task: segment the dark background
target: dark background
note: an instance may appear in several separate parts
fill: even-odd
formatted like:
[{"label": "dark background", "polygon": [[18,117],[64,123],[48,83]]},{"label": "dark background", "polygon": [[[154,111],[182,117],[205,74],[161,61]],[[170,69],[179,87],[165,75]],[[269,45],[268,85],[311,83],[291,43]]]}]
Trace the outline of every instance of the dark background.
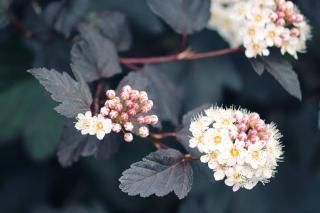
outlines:
[{"label": "dark background", "polygon": [[[130,144],[122,143],[120,150],[111,160],[99,161],[93,158],[83,158],[71,167],[63,169],[59,164],[55,155],[64,119],[53,110],[54,105],[49,96],[25,70],[35,67],[55,68],[60,71],[70,71],[70,39],[66,39],[62,34],[49,28],[41,17],[41,12],[52,0],[16,0],[11,4],[10,12],[24,24],[30,31],[40,32],[41,38],[28,38],[12,20],[6,23],[5,15],[1,10],[0,49],[0,208],[1,213],[21,212],[25,213],[32,212],[84,212],[96,213],[111,212],[195,212],[199,213],[242,212],[248,213],[319,212],[320,188],[320,147],[319,114],[320,80],[320,39],[319,34],[320,18],[320,0],[302,0],[297,2],[303,12],[308,18],[313,29],[313,39],[308,44],[308,53],[299,55],[299,60],[291,61],[300,79],[304,99],[300,102],[291,96],[266,72],[260,77],[255,73],[247,59],[240,53],[212,59],[184,62],[163,64],[166,73],[182,90],[184,94],[183,110],[180,115],[206,102],[227,105],[238,105],[259,113],[269,122],[274,121],[282,132],[285,155],[284,161],[279,165],[277,176],[264,186],[260,184],[251,191],[241,190],[235,193],[221,181],[216,183],[195,170],[194,183],[191,193],[185,199],[180,201],[172,194],[162,198],[153,196],[149,198],[129,197],[118,188],[120,173],[154,149],[150,144],[136,140]],[[146,56],[170,54],[178,50],[181,38],[149,10],[144,0],[91,0],[88,11],[119,10],[127,15],[133,35],[133,46],[131,50],[121,54],[128,56]],[[228,47],[226,43],[213,31],[204,30],[189,37],[189,46],[200,52]],[[124,74],[108,80],[113,88]],[[165,128],[170,130],[175,128],[168,124]],[[167,143],[176,143],[170,139]]]}]

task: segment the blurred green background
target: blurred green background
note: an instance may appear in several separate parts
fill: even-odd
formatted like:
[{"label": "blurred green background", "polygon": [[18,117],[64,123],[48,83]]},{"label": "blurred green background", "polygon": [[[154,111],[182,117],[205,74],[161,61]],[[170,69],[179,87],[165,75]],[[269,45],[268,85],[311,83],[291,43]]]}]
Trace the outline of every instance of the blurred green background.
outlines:
[{"label": "blurred green background", "polygon": [[[45,67],[70,72],[70,40],[65,38],[62,33],[52,29],[45,22],[42,15],[50,0],[13,0],[8,8],[9,0],[1,0],[0,7],[0,176],[0,213],[18,212],[29,213],[61,212],[65,213],[142,212],[234,213],[243,212],[248,213],[319,212],[318,203],[320,199],[320,136],[319,123],[320,73],[320,21],[319,17],[320,0],[301,0],[296,2],[310,21],[313,29],[313,39],[308,44],[308,53],[299,55],[299,60],[291,61],[302,85],[303,98],[302,103],[292,97],[267,73],[260,77],[255,73],[247,59],[241,53],[212,59],[162,64],[165,74],[180,87],[184,94],[183,111],[180,115],[204,103],[231,105],[239,105],[261,114],[268,122],[274,121],[282,132],[285,155],[284,162],[279,165],[277,177],[264,187],[260,184],[251,191],[241,190],[235,193],[221,182],[216,182],[199,172],[195,171],[194,183],[191,193],[181,201],[172,194],[162,198],[152,196],[148,198],[131,197],[120,191],[118,179],[124,170],[154,149],[151,145],[137,139],[131,144],[122,143],[119,151],[111,160],[99,161],[93,158],[83,158],[69,168],[62,168],[57,162],[56,151],[63,125],[64,119],[53,110],[55,104],[39,84],[25,71],[33,67]],[[78,0],[76,8],[67,12],[81,16],[87,16],[95,12],[107,10],[117,10],[127,15],[133,37],[133,48],[122,54],[128,56],[145,56],[170,54],[178,49],[181,38],[149,10],[144,0],[91,0],[87,5],[84,0]],[[204,30],[189,37],[189,45],[194,50],[200,52],[228,47],[226,43],[213,31]],[[37,33],[38,37],[27,37],[6,11],[23,22],[27,29]],[[123,75],[107,80],[113,88]],[[175,129],[169,123],[164,129]],[[172,138],[168,143],[176,143]]]}]

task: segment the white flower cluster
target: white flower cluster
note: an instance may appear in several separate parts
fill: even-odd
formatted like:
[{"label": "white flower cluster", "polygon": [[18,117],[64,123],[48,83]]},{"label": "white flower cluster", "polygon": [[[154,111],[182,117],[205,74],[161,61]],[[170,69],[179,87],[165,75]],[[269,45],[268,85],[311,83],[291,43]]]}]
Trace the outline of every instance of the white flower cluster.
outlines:
[{"label": "white flower cluster", "polygon": [[212,0],[211,9],[211,18],[208,24],[208,27],[215,30],[233,47],[243,45],[247,51],[245,53],[248,58],[256,57],[257,55],[264,56],[269,55],[269,47],[275,47],[280,48],[282,54],[288,53],[297,59],[297,52],[305,52],[306,48],[306,41],[311,38],[310,27],[305,20],[304,16],[300,13],[298,9],[291,1],[281,0]]},{"label": "white flower cluster", "polygon": [[205,110],[205,115],[200,114],[191,122],[190,129],[192,136],[189,142],[189,146],[197,149],[203,154],[200,159],[202,163],[208,163],[208,167],[213,170],[215,180],[221,180],[225,179],[225,184],[229,186],[233,186],[233,191],[237,191],[241,187],[248,189],[252,189],[258,182],[266,183],[274,174],[279,161],[282,157],[282,147],[279,141],[281,136],[273,124],[267,124],[261,119],[257,113],[249,113],[245,110],[227,109],[214,107]]}]

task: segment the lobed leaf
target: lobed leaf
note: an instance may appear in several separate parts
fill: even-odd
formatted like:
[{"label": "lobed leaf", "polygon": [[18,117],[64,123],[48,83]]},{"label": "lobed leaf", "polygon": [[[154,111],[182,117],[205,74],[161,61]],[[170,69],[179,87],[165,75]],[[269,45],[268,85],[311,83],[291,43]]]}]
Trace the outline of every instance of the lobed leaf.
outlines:
[{"label": "lobed leaf", "polygon": [[96,80],[102,77],[109,78],[116,74],[121,73],[121,68],[118,62],[118,57],[116,49],[113,43],[108,39],[104,37],[95,29],[91,26],[86,24],[81,24],[79,29],[81,36],[81,40],[74,44],[71,51],[71,58],[72,62],[71,66],[73,71],[81,73],[85,80],[89,82]]},{"label": "lobed leaf", "polygon": [[89,89],[87,84],[83,81],[81,76],[77,74],[76,76],[81,81],[77,82],[66,73],[60,73],[54,70],[50,70],[43,68],[35,68],[27,71],[37,78],[44,88],[51,94],[51,98],[56,101],[61,103],[54,109],[59,113],[69,118],[73,118],[79,113],[85,112],[89,110],[92,102],[92,97]]},{"label": "lobed leaf", "polygon": [[56,30],[63,33],[66,37],[69,37],[75,28],[76,26],[86,14],[89,8],[89,1],[87,0],[69,0],[67,1],[53,2],[49,4],[47,8],[45,10],[44,15],[46,22]]},{"label": "lobed leaf", "polygon": [[119,12],[115,11],[106,11],[99,13],[90,15],[89,20],[90,25],[94,26],[97,30],[98,29],[102,36],[103,36],[111,40],[119,51],[125,51],[129,49],[131,45],[132,41],[132,37],[127,19],[125,15]]},{"label": "lobed leaf", "polygon": [[210,0],[161,0],[163,1],[155,0],[148,0],[147,2],[152,11],[159,16],[178,33],[183,34],[191,34],[195,32],[199,31],[206,27],[210,16]]},{"label": "lobed leaf", "polygon": [[74,121],[70,119],[66,123],[63,131],[62,138],[61,142],[59,146],[57,156],[58,156],[58,160],[62,166],[66,167],[71,166],[74,162],[78,161],[80,157],[86,157],[94,155],[97,159],[105,159],[110,158],[113,154],[117,152],[120,144],[120,140],[118,136],[114,133],[106,135],[104,139],[100,141],[94,136],[87,135],[83,135],[76,129],[74,125]]},{"label": "lobed leaf", "polygon": [[131,85],[132,89],[142,90],[146,91],[150,99],[154,102],[154,106],[151,113],[156,114],[163,121],[170,121],[177,126],[178,122],[178,118],[181,110],[182,96],[179,89],[162,73],[162,71],[158,65],[146,65],[141,71],[137,72],[131,72],[119,83],[118,87],[118,91],[125,85]]},{"label": "lobed leaf", "polygon": [[294,71],[291,64],[285,60],[280,56],[270,55],[272,56],[264,57],[259,57],[256,59],[251,60],[254,69],[259,75],[263,74],[264,70],[268,71],[281,85],[289,94],[300,100],[302,99],[302,97],[300,85],[297,75]]},{"label": "lobed leaf", "polygon": [[120,189],[130,195],[139,195],[142,197],[147,197],[153,194],[157,196],[163,196],[173,191],[181,199],[185,197],[191,189],[193,177],[192,168],[190,162],[183,159],[183,155],[179,151],[169,148],[171,149],[162,149],[151,153],[142,160],[131,165],[130,168],[123,172],[122,177],[119,179],[120,183]]}]

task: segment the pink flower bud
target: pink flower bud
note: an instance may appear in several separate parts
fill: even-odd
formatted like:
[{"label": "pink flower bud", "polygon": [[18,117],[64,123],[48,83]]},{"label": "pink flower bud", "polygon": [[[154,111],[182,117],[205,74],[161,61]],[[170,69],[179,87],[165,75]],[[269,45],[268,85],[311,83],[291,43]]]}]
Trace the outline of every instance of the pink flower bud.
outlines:
[{"label": "pink flower bud", "polygon": [[296,17],[296,15],[292,14],[287,16],[287,21],[291,23],[293,23],[295,21]]},{"label": "pink flower bud", "polygon": [[249,137],[251,142],[254,143],[258,142],[260,139],[258,135],[250,135],[250,137]]},{"label": "pink flower bud", "polygon": [[122,91],[120,95],[121,97],[121,99],[125,100],[129,100],[130,96],[129,92],[125,91]]},{"label": "pink flower bud", "polygon": [[134,103],[133,102],[132,109],[137,110],[138,110],[140,106],[138,105],[140,104]]},{"label": "pink flower bud", "polygon": [[269,17],[273,23],[274,22],[278,19],[278,17],[277,13],[272,12],[273,13],[270,13]]},{"label": "pink flower bud", "polygon": [[132,90],[131,86],[127,85],[126,85],[122,88],[122,92],[130,92]]},{"label": "pink flower bud", "polygon": [[260,119],[260,117],[258,113],[250,113],[249,116],[249,120],[251,121]]},{"label": "pink flower bud", "polygon": [[128,111],[128,115],[131,116],[135,116],[137,114],[136,110],[132,109],[131,109]]},{"label": "pink flower bud", "polygon": [[139,91],[135,90],[131,90],[130,95],[130,100],[135,101],[139,99]]},{"label": "pink flower bud", "polygon": [[105,102],[105,106],[109,108],[110,109],[114,109],[114,108],[116,104],[114,100],[108,100]]},{"label": "pink flower bud", "polygon": [[114,124],[112,129],[114,132],[119,133],[122,129],[121,125],[119,124]]},{"label": "pink flower bud", "polygon": [[280,26],[284,26],[285,24],[285,20],[283,18],[279,18],[276,22],[276,24]]},{"label": "pink flower bud", "polygon": [[237,126],[239,130],[239,131],[243,131],[243,132],[247,130],[248,128],[246,124],[244,123],[239,123]]},{"label": "pink flower bud", "polygon": [[147,102],[148,101],[148,97],[144,96],[140,96],[139,100],[141,104],[143,104]]},{"label": "pink flower bud", "polygon": [[146,117],[141,116],[137,117],[137,120],[136,120],[138,124],[142,124],[145,123],[144,118]]},{"label": "pink flower bud", "polygon": [[259,133],[255,130],[250,130],[249,133],[250,136],[255,135],[257,135]]},{"label": "pink flower bud", "polygon": [[301,23],[304,19],[304,17],[302,15],[298,14],[297,16],[296,14],[295,22],[297,23]]},{"label": "pink flower bud", "polygon": [[133,104],[135,104],[130,100],[126,100],[125,102],[125,106],[130,109],[133,108]]},{"label": "pink flower bud", "polygon": [[262,135],[261,137],[260,135],[260,140],[264,141],[268,141],[269,140],[269,136],[267,135]]},{"label": "pink flower bud", "polygon": [[113,110],[111,110],[109,114],[109,117],[112,119],[114,119],[118,117],[119,113],[117,111]]},{"label": "pink flower bud", "polygon": [[143,126],[139,128],[139,135],[144,138],[149,136],[149,129],[147,127]]},{"label": "pink flower bud", "polygon": [[129,120],[129,115],[127,113],[123,112],[122,114],[121,112],[121,117],[122,121],[124,121],[125,122]]},{"label": "pink flower bud", "polygon": [[237,140],[243,141],[247,138],[247,134],[245,132],[241,132],[242,133],[239,133],[237,138],[239,139]]},{"label": "pink flower bud", "polygon": [[125,133],[124,136],[124,140],[127,142],[132,142],[133,139],[133,135],[130,133]]},{"label": "pink flower bud", "polygon": [[151,124],[155,125],[156,124],[157,124],[159,120],[158,117],[159,116],[153,115],[151,117]]},{"label": "pink flower bud", "polygon": [[107,90],[106,93],[107,98],[112,99],[116,96],[116,94],[114,90]]},{"label": "pink flower bud", "polygon": [[102,107],[100,110],[100,113],[105,116],[107,116],[109,114],[110,110],[110,109],[106,107]]},{"label": "pink flower bud", "polygon": [[285,18],[286,14],[283,12],[278,12],[277,15],[278,15],[278,19],[282,19]]},{"label": "pink flower bud", "polygon": [[122,104],[116,104],[114,109],[119,112],[121,112],[123,108]]},{"label": "pink flower bud", "polygon": [[152,118],[151,120],[151,116],[145,116],[144,119],[144,124],[151,124]]},{"label": "pink flower bud", "polygon": [[130,122],[126,122],[124,125],[125,130],[128,131],[132,131],[134,127],[132,123]]},{"label": "pink flower bud", "polygon": [[139,98],[144,98],[148,99],[148,96],[146,92],[144,91],[140,91],[139,96]]},{"label": "pink flower bud", "polygon": [[150,109],[149,107],[145,107],[145,106],[141,108],[140,111],[142,113],[146,113],[151,110]]},{"label": "pink flower bud", "polygon": [[282,3],[283,4],[279,4],[278,9],[278,11],[283,12],[285,12],[286,8],[286,6]]},{"label": "pink flower bud", "polygon": [[293,10],[294,6],[294,5],[291,1],[287,1],[286,4],[286,9],[289,10]]},{"label": "pink flower bud", "polygon": [[254,128],[258,131],[265,131],[267,127],[266,127],[265,123],[261,120],[255,124]]},{"label": "pink flower bud", "polygon": [[246,124],[248,123],[249,117],[248,115],[244,114],[240,121],[241,123]]},{"label": "pink flower bud", "polygon": [[291,35],[296,37],[300,36],[300,30],[296,28],[292,28],[294,29],[291,29]]},{"label": "pink flower bud", "polygon": [[147,103],[148,106],[149,104],[150,108],[150,110],[153,106],[154,105],[152,100],[148,100]]}]

